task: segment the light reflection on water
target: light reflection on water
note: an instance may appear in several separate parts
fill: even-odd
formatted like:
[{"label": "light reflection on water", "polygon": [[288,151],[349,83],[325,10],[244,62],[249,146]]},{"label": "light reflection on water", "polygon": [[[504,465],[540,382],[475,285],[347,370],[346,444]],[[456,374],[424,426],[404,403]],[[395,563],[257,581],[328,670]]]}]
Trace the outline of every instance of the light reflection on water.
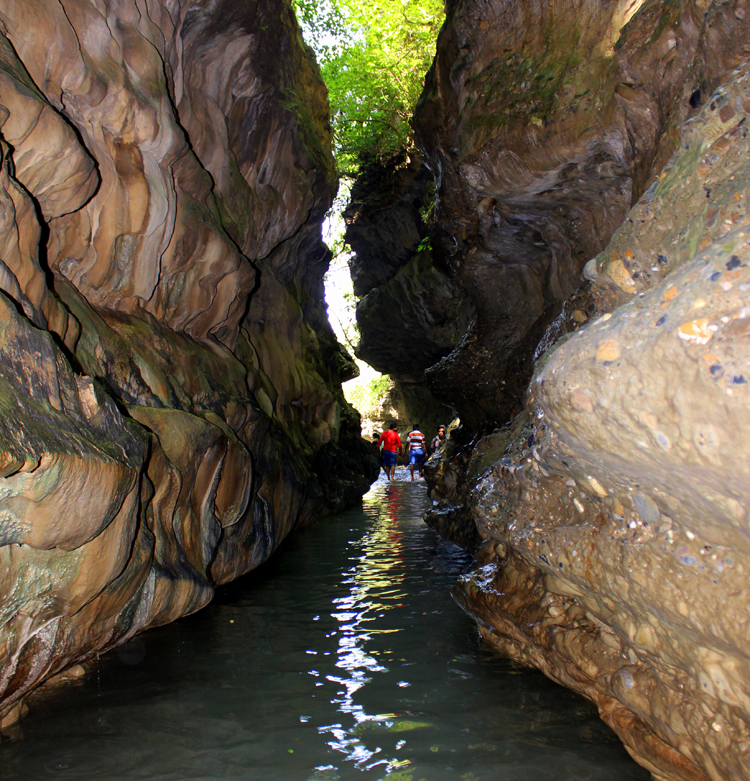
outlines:
[{"label": "light reflection on water", "polygon": [[138,647],[103,658],[96,673],[34,713],[22,724],[23,740],[0,744],[0,779],[106,779],[252,779],[256,781],[503,781],[646,781],[648,774],[635,765],[597,716],[594,707],[535,672],[519,670],[479,648],[473,624],[450,600],[450,587],[471,562],[460,550],[436,537],[420,520],[426,503],[424,484],[377,482],[360,507],[295,534],[265,567],[221,591],[212,605],[196,615],[141,636]]},{"label": "light reflection on water", "polygon": [[[342,585],[349,588],[349,593],[331,600],[337,611],[329,614],[340,623],[336,667],[348,673],[347,677],[328,675],[327,679],[342,686],[338,696],[331,700],[338,710],[353,717],[355,727],[347,732],[341,724],[319,727],[319,733],[332,736],[327,745],[342,754],[360,770],[379,768],[389,772],[403,764],[397,757],[376,758],[381,752],[380,746],[370,750],[356,734],[367,722],[387,730],[394,727],[394,714],[368,714],[362,705],[357,703],[354,695],[374,678],[370,674],[389,673],[389,669],[366,650],[374,635],[394,634],[404,630],[400,628],[383,629],[369,628],[365,625],[383,619],[387,611],[402,606],[408,594],[401,588],[405,579],[403,533],[399,518],[404,489],[386,486],[374,496],[369,495],[362,504],[371,521],[370,529],[360,539],[349,543],[361,555],[353,557],[357,562],[343,574]],[[410,507],[418,517],[422,504],[420,500],[417,507]],[[410,488],[409,498],[414,502],[415,490]],[[409,685],[401,681],[398,686]]]}]

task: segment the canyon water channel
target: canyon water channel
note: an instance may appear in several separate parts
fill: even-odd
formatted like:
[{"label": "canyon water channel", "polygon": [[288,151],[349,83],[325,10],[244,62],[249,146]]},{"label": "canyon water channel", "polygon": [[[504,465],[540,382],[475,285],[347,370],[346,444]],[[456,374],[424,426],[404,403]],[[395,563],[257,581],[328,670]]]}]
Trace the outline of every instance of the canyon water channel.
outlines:
[{"label": "canyon water channel", "polygon": [[472,560],[457,547],[442,540],[421,521],[428,501],[424,483],[409,483],[407,470],[399,470],[397,481],[389,485],[381,475],[359,507],[293,534],[265,566],[218,592],[214,601],[201,612],[143,635],[101,659],[88,677],[52,695],[22,722],[19,738],[0,745],[0,779],[40,779],[181,781],[185,779],[251,779],[255,781],[449,781],[647,781],[649,774],[634,763],[598,716],[593,705],[535,672],[518,668],[481,647],[474,624],[452,601],[449,590]]}]

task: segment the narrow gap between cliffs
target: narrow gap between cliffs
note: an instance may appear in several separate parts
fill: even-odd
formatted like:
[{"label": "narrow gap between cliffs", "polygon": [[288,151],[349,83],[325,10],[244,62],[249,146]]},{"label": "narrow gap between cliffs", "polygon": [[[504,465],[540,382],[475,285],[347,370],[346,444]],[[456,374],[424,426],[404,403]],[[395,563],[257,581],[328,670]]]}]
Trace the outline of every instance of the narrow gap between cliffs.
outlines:
[{"label": "narrow gap between cliffs", "polygon": [[[359,0],[292,0],[307,44],[313,49],[329,92],[333,145],[339,177],[339,191],[324,224],[324,239],[333,253],[324,285],[329,321],[340,343],[358,364],[359,376],[343,384],[344,396],[362,415],[362,435],[368,439],[377,435],[392,420],[399,420],[403,426],[418,423],[431,430],[446,414],[420,402],[422,394],[404,386],[403,378],[389,374],[387,365],[363,345],[358,307],[365,295],[362,282],[354,282],[357,248],[350,246],[346,228],[358,217],[352,191],[359,181],[386,170],[408,167],[418,156],[411,119],[435,53],[437,35],[445,15],[442,0],[383,0],[377,3],[363,3]],[[414,255],[430,244],[422,224],[409,237],[404,252]]]}]

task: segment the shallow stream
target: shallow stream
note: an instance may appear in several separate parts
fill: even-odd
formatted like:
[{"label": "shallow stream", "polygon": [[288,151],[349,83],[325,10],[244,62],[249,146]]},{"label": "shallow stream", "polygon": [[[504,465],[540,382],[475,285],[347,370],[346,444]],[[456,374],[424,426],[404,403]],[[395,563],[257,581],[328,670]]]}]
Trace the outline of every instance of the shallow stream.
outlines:
[{"label": "shallow stream", "polygon": [[36,709],[22,723],[22,739],[0,744],[0,779],[41,779],[182,781],[186,779],[249,779],[261,781],[509,781],[648,781],[650,775],[636,765],[597,715],[594,706],[535,672],[519,669],[481,648],[473,622],[454,605],[449,591],[459,575],[470,566],[470,559],[459,549],[436,536],[420,519],[427,503],[424,483],[410,483],[407,470],[399,470],[397,483],[376,482],[361,506],[294,534],[265,566],[218,592],[215,600],[200,613],[147,633],[102,659],[92,674]]}]

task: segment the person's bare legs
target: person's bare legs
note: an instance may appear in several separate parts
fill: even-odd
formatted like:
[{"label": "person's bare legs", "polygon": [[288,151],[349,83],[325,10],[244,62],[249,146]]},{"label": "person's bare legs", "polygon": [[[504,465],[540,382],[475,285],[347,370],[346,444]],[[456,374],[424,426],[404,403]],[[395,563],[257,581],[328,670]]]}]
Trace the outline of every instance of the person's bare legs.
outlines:
[{"label": "person's bare legs", "polygon": [[415,469],[414,464],[410,464],[411,480],[412,481],[416,480],[415,479],[415,473],[414,475]]}]

